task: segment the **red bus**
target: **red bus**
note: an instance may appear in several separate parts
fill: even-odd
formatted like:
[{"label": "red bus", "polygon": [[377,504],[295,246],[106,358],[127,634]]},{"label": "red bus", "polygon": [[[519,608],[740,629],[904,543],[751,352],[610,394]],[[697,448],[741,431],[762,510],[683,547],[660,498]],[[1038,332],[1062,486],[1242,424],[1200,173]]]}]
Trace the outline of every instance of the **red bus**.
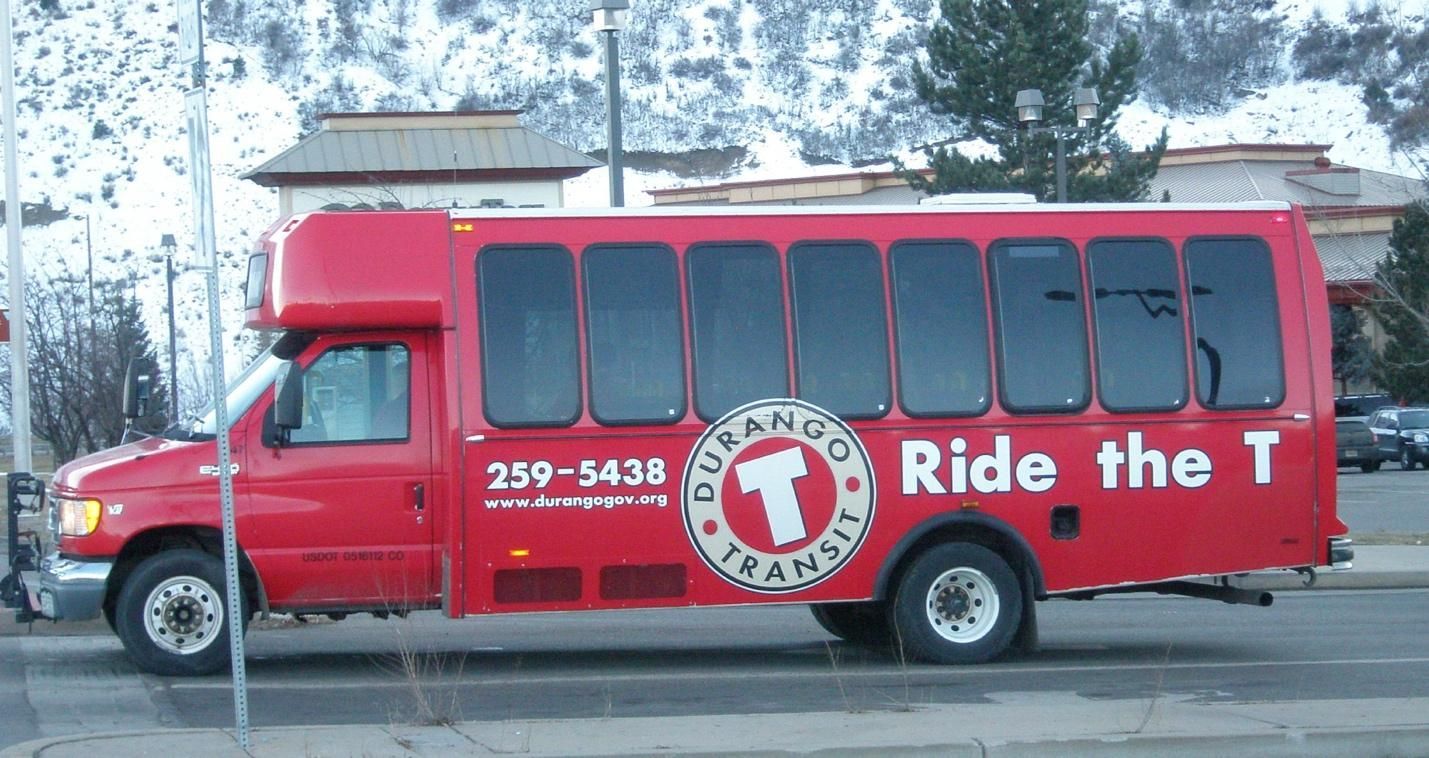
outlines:
[{"label": "red bus", "polygon": [[[1159,204],[975,207],[319,212],[287,218],[264,234],[249,262],[246,324],[277,335],[271,349],[236,379],[227,397],[245,601],[254,613],[343,614],[438,609],[452,618],[492,613],[758,604],[808,604],[831,634],[856,642],[897,641],[907,653],[930,662],[982,662],[1035,641],[1034,600],[1133,591],[1177,593],[1266,606],[1271,598],[1219,580],[1247,571],[1345,566],[1352,554],[1337,515],[1328,308],[1322,271],[1299,207],[1278,203],[1206,206]],[[188,425],[64,465],[49,488],[57,549],[24,584],[31,607],[54,619],[107,617],[140,667],[164,674],[206,673],[227,665],[213,413]]]}]

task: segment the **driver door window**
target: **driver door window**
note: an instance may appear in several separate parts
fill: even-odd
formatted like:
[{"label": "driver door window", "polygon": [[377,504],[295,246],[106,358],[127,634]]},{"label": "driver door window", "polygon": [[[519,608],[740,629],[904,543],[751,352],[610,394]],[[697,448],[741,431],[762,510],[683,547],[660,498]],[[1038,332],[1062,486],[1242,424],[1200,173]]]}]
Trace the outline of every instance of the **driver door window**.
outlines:
[{"label": "driver door window", "polygon": [[290,430],[289,441],[292,445],[406,440],[408,436],[410,409],[410,362],[408,348],[397,344],[343,346],[327,351],[305,369],[303,376],[303,426]]}]

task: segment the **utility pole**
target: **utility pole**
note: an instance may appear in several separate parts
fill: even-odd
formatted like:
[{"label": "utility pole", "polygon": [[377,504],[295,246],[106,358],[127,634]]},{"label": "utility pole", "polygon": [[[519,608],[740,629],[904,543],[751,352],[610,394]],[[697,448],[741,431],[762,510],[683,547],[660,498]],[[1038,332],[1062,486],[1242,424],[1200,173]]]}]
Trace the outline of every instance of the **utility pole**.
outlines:
[{"label": "utility pole", "polygon": [[179,418],[176,376],[176,339],[174,295],[174,282],[176,275],[174,267],[174,257],[177,245],[173,234],[163,234],[161,238],[161,247],[165,253],[167,301],[168,340],[169,362],[169,395],[170,423],[177,423]]},{"label": "utility pole", "polygon": [[14,472],[30,472],[33,466],[31,450],[30,395],[27,348],[27,310],[25,304],[25,278],[21,239],[21,202],[19,193],[17,148],[18,132],[16,121],[12,20],[9,0],[0,0],[0,66],[0,97],[3,101],[3,124],[5,132],[5,220],[9,258],[8,278],[11,325],[11,369],[13,454]]}]

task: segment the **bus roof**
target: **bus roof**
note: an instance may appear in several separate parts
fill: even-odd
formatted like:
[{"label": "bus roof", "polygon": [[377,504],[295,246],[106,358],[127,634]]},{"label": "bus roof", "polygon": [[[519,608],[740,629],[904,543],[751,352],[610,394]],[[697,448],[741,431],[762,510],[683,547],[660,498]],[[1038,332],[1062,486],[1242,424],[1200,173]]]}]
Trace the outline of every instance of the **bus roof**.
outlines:
[{"label": "bus roof", "polygon": [[1026,203],[990,204],[986,203],[899,205],[795,205],[739,206],[652,206],[617,208],[472,208],[450,209],[446,211],[450,218],[524,218],[561,217],[565,218],[650,216],[656,217],[708,216],[862,215],[988,213],[1054,213],[1163,212],[1289,211],[1291,203],[1280,201],[1256,201],[1236,203]]}]

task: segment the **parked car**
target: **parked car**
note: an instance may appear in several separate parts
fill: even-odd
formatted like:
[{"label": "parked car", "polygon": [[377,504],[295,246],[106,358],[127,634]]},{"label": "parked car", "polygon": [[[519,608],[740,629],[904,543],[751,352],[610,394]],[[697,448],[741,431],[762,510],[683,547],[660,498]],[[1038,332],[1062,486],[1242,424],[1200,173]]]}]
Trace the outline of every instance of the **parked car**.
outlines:
[{"label": "parked car", "polygon": [[1352,419],[1336,419],[1337,466],[1342,467],[1358,466],[1364,473],[1370,473],[1378,470],[1381,462],[1375,436],[1365,422]]},{"label": "parked car", "polygon": [[1429,408],[1381,408],[1370,417],[1369,425],[1374,435],[1381,460],[1398,460],[1402,470],[1410,470],[1421,464],[1429,466]]},{"label": "parked car", "polygon": [[1351,419],[1363,421],[1367,421],[1374,412],[1382,408],[1395,406],[1394,400],[1390,395],[1382,393],[1371,393],[1367,394],[1354,394],[1335,396],[1334,401],[1336,419]]}]

